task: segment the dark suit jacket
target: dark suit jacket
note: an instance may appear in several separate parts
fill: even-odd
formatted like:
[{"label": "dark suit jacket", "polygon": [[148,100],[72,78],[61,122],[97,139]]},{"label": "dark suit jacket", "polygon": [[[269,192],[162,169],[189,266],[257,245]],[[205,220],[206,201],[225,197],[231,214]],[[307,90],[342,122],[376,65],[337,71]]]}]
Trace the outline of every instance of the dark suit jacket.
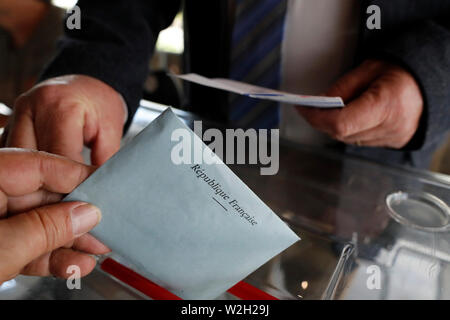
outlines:
[{"label": "dark suit jacket", "polygon": [[[414,75],[421,88],[425,102],[425,108],[419,128],[410,143],[401,150],[345,146],[346,152],[389,163],[409,164],[418,167],[426,167],[434,150],[443,139],[450,127],[450,0],[362,0],[360,37],[356,64],[368,57],[378,57],[400,64]],[[66,37],[62,39],[59,53],[43,74],[42,79],[65,74],[85,74],[98,78],[113,87],[124,96],[130,111],[129,123],[138,106],[142,91],[142,84],[147,74],[149,57],[152,53],[159,32],[170,25],[181,5],[180,0],[79,0],[78,5],[81,9],[81,30],[66,30]],[[228,77],[229,62],[230,24],[227,0],[189,0],[183,2],[185,17],[185,71],[198,73],[210,77]],[[211,120],[222,121],[226,120],[226,92],[194,86],[187,87],[187,104],[194,111]],[[381,7],[382,30],[367,30],[366,25],[366,9],[371,3]]]}]

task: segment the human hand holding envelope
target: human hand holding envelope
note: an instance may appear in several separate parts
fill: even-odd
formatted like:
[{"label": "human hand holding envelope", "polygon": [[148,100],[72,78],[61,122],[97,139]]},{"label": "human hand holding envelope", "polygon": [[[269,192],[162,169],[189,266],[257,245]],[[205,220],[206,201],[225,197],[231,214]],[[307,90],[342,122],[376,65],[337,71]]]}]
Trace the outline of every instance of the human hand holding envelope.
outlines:
[{"label": "human hand holding envelope", "polygon": [[273,257],[297,241],[299,237],[268,207],[216,156],[216,163],[174,164],[171,157],[175,144],[173,133],[177,130],[185,130],[187,138],[191,139],[192,152],[197,148],[209,148],[168,108],[139,134],[70,194],[64,201],[87,201],[101,208],[103,220],[91,233],[122,257],[146,277],[184,299],[209,299],[217,297]]},{"label": "human hand holding envelope", "polygon": [[205,86],[223,90],[246,96],[253,98],[277,101],[283,103],[297,105],[320,108],[340,108],[345,106],[342,98],[338,97],[311,96],[309,95],[299,95],[280,91],[261,87],[233,80],[221,78],[215,78],[211,79],[194,73],[179,75],[169,74],[170,76],[195,83]]}]

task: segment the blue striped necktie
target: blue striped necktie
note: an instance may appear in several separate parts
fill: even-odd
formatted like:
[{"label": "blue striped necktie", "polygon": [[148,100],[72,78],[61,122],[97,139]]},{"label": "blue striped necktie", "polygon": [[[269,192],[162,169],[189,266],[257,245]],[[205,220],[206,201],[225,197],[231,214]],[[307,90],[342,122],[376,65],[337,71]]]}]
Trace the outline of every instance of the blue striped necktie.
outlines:
[{"label": "blue striped necktie", "polygon": [[[231,53],[230,78],[256,85],[275,89],[279,88],[281,76],[281,45],[283,37],[287,0],[235,0],[236,7],[234,24],[231,42]],[[279,106],[277,102],[254,99],[243,96],[231,95],[230,100],[229,120],[234,125],[247,128],[276,128],[279,123]]]}]

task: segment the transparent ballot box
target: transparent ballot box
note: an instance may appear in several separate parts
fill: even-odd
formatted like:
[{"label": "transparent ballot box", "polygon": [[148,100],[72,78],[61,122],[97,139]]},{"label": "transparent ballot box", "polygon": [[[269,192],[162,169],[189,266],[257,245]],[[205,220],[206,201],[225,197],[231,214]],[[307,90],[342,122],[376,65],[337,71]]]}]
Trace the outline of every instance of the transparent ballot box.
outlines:
[{"label": "transparent ballot box", "polygon": [[[276,175],[261,176],[257,165],[232,165],[231,169],[277,214],[300,236],[301,240],[265,264],[218,299],[291,299],[295,300],[312,299],[450,299],[450,176],[400,167],[391,167],[329,151],[302,146],[281,140],[279,171]],[[171,298],[170,294],[134,272],[121,257],[111,254],[108,258],[101,257],[95,270],[81,281],[81,289],[68,290],[65,280],[53,278],[41,278],[20,276],[0,286],[0,299],[158,299]],[[163,110],[163,106],[144,101],[123,143],[139,132]],[[189,124],[197,118],[187,112],[175,110],[177,114]]]}]

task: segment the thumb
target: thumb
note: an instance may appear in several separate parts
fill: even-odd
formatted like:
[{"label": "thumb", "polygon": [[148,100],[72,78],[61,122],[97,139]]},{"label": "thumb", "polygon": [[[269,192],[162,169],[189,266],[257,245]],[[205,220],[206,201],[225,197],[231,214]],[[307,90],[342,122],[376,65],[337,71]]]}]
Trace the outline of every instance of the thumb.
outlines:
[{"label": "thumb", "polygon": [[17,273],[25,266],[33,260],[44,254],[52,251],[71,241],[75,238],[89,231],[97,225],[101,218],[100,210],[95,206],[82,202],[64,202],[62,203],[36,208],[27,212],[0,221],[0,244],[0,267],[0,282],[2,277]]},{"label": "thumb", "polygon": [[357,97],[383,72],[385,65],[382,61],[366,60],[362,64],[341,77],[326,91],[326,96],[339,96],[347,103]]}]

